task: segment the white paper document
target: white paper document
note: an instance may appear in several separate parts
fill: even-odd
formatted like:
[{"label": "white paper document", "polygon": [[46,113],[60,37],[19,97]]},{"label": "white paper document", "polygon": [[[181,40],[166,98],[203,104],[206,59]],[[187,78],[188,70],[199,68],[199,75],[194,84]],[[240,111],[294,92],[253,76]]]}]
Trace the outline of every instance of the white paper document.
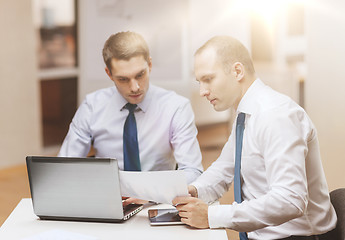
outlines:
[{"label": "white paper document", "polygon": [[23,240],[98,240],[100,239],[89,236],[77,233],[67,231],[58,229],[54,229],[54,230],[47,231],[36,235],[34,236],[22,239]]},{"label": "white paper document", "polygon": [[120,171],[121,195],[127,197],[131,197],[140,199],[144,200],[153,201],[159,203],[163,203],[172,204],[172,200],[177,196],[188,196],[188,189],[187,185],[186,178],[183,171],[179,170],[174,170],[172,171],[158,171],[140,172],[124,171]]}]

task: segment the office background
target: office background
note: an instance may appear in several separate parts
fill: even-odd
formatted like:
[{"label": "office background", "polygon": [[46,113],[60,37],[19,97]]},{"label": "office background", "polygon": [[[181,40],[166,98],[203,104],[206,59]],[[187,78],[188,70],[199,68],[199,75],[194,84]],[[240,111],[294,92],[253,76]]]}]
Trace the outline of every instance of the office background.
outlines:
[{"label": "office background", "polygon": [[[193,52],[212,36],[222,34],[231,35],[242,41],[251,51],[259,77],[275,89],[288,95],[304,106],[318,130],[323,163],[330,190],[345,186],[343,174],[345,167],[345,150],[344,146],[345,124],[345,69],[344,65],[345,47],[345,2],[338,0],[275,1],[271,0],[180,0],[172,1],[150,0],[86,0],[74,2],[75,9],[69,10],[75,12],[76,32],[75,47],[77,59],[68,66],[51,68],[39,64],[41,56],[38,52],[42,31],[38,31],[38,24],[57,24],[57,14],[48,8],[43,13],[37,10],[37,6],[45,1],[36,0],[0,0],[0,102],[1,106],[0,129],[0,169],[5,169],[24,164],[26,155],[54,155],[58,149],[58,143],[52,144],[47,143],[42,117],[54,117],[61,109],[46,105],[42,97],[52,98],[57,91],[62,92],[63,84],[54,85],[56,79],[66,80],[67,93],[55,99],[68,99],[71,93],[67,90],[74,89],[76,107],[88,92],[112,85],[105,74],[101,54],[103,43],[109,35],[118,31],[131,30],[141,33],[149,43],[153,60],[152,83],[175,91],[191,99],[198,127],[229,122],[231,118],[231,112],[215,113],[207,101],[199,97],[198,88],[193,76]],[[46,1],[53,8],[54,2],[66,1]]]}]

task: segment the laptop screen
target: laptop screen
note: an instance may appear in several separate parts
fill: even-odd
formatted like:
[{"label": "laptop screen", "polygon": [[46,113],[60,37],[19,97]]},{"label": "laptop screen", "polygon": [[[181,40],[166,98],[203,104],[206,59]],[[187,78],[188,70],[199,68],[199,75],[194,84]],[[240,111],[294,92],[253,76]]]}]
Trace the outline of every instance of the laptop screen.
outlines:
[{"label": "laptop screen", "polygon": [[77,158],[55,157],[43,157],[27,156],[27,167],[34,210],[34,213],[41,218],[52,219],[92,220],[116,221],[124,219],[123,213],[122,200],[119,181],[117,160],[108,158]]}]

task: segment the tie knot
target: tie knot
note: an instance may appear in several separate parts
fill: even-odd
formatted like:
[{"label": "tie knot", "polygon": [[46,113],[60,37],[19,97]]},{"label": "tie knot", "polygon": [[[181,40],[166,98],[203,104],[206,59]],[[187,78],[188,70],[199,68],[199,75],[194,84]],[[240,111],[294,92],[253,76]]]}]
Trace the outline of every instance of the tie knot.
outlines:
[{"label": "tie knot", "polygon": [[244,125],[245,117],[245,113],[242,113],[242,112],[238,114],[237,121],[237,125]]},{"label": "tie knot", "polygon": [[137,106],[136,104],[127,103],[125,106],[125,108],[129,110],[130,113],[134,112],[134,111]]}]

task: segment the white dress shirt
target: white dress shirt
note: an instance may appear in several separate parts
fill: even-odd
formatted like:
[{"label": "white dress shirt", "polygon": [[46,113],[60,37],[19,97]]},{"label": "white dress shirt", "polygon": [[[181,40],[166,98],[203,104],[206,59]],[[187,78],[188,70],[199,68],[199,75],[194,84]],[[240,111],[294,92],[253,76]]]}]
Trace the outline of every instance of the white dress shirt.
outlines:
[{"label": "white dress shirt", "polygon": [[[194,115],[189,100],[183,97],[178,95],[174,92],[163,89],[150,84],[149,88],[143,101],[140,103],[135,111],[141,167],[142,171],[175,170],[177,161],[178,168],[185,171],[188,183],[196,179],[202,173],[201,156],[200,148],[196,137],[197,131],[194,121]],[[128,115],[128,110],[123,108],[127,102],[119,93],[115,87],[108,88],[99,90],[86,96],[86,98],[78,109],[72,121],[67,135],[58,154],[59,156],[82,157],[87,155],[92,144],[96,152],[96,157],[111,157],[116,158],[120,169],[123,169],[123,131],[124,123]]]},{"label": "white dress shirt", "polygon": [[[337,219],[334,209],[330,202],[329,193],[320,156],[316,129],[304,110],[288,97],[273,90],[257,78],[246,92],[237,109],[237,113],[242,112],[246,114],[241,166],[242,188],[242,194],[244,201],[240,204],[210,206],[208,212],[209,223],[211,228],[229,228],[237,231],[248,232],[249,239],[277,239],[295,235],[309,236],[326,232],[335,227]],[[229,187],[233,180],[234,173],[236,130],[232,132],[219,157],[193,184],[197,189],[200,198],[208,202],[218,199]],[[232,128],[235,129],[236,120]]]}]

